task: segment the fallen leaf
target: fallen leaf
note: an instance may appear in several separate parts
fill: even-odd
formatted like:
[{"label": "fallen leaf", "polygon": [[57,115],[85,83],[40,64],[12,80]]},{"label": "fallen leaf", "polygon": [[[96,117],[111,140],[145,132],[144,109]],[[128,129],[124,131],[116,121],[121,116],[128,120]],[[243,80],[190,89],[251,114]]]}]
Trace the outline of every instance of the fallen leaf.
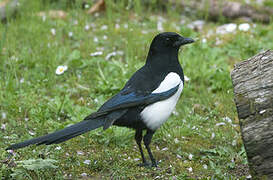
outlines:
[{"label": "fallen leaf", "polygon": [[3,7],[7,6],[5,5],[10,1],[8,0],[4,0],[0,2],[0,8]]},{"label": "fallen leaf", "polygon": [[59,10],[51,10],[47,12],[42,11],[38,13],[38,16],[43,17],[47,16],[54,19],[65,19],[67,17],[67,13],[65,11]]},{"label": "fallen leaf", "polygon": [[87,12],[87,14],[92,14],[96,12],[103,11],[105,11],[106,7],[105,2],[104,0],[98,0],[97,3],[94,4]]}]

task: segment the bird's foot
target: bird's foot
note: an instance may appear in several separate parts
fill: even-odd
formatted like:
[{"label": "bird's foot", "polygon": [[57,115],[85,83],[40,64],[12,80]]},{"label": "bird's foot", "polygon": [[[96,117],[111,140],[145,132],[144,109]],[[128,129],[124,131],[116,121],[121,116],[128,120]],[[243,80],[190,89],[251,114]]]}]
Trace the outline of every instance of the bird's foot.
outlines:
[{"label": "bird's foot", "polygon": [[138,166],[147,168],[156,167],[157,167],[158,163],[159,162],[151,162],[153,163],[148,162],[144,162],[139,164],[138,165]]},{"label": "bird's foot", "polygon": [[137,165],[140,167],[147,167],[145,168],[151,167],[152,164],[148,162],[144,162]]}]

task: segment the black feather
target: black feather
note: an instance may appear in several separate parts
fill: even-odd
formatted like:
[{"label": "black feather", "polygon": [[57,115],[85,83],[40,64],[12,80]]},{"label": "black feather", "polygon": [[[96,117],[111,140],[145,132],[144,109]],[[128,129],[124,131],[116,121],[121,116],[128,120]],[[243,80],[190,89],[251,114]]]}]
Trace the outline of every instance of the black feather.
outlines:
[{"label": "black feather", "polygon": [[39,137],[35,138],[16,144],[14,144],[8,147],[6,150],[13,149],[17,149],[25,147],[29,145],[33,145],[34,144],[38,145],[47,144],[45,145],[53,144],[57,144],[70,139],[76,136],[78,136],[88,131],[90,131],[98,128],[104,125],[104,119],[100,118],[95,119],[82,121],[76,124],[70,126],[63,129],[44,136]]}]

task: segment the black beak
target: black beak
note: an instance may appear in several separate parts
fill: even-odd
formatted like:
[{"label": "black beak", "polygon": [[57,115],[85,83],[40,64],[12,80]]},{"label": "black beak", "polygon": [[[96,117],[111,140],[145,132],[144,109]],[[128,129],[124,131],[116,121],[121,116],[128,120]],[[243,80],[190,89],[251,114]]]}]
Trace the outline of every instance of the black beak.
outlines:
[{"label": "black beak", "polygon": [[174,46],[179,47],[183,45],[188,44],[195,42],[192,38],[180,37],[179,38],[174,44]]}]

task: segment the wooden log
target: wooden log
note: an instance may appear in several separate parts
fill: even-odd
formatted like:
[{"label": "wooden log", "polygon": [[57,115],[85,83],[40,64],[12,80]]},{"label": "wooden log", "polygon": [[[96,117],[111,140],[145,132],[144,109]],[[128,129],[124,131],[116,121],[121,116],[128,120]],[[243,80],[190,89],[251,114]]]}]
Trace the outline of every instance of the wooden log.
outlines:
[{"label": "wooden log", "polygon": [[231,74],[234,90],[234,94],[241,130],[242,136],[248,159],[251,174],[254,179],[273,179],[273,50],[268,50],[257,55],[245,61],[236,64]]},{"label": "wooden log", "polygon": [[5,0],[1,2],[0,3],[0,20],[2,23],[6,23],[8,18],[14,16],[18,7],[18,4],[19,0]]},{"label": "wooden log", "polygon": [[273,14],[273,8],[265,7],[254,7],[250,5],[244,4],[243,3],[226,0],[190,0],[192,1],[183,0],[179,1],[175,0],[168,0],[171,2],[176,6],[183,10],[189,9],[191,13],[196,11],[200,12],[204,15],[210,20],[216,21],[224,17],[231,20],[233,19],[240,18],[249,18],[253,21],[257,22],[268,23],[270,22],[270,19]]}]

